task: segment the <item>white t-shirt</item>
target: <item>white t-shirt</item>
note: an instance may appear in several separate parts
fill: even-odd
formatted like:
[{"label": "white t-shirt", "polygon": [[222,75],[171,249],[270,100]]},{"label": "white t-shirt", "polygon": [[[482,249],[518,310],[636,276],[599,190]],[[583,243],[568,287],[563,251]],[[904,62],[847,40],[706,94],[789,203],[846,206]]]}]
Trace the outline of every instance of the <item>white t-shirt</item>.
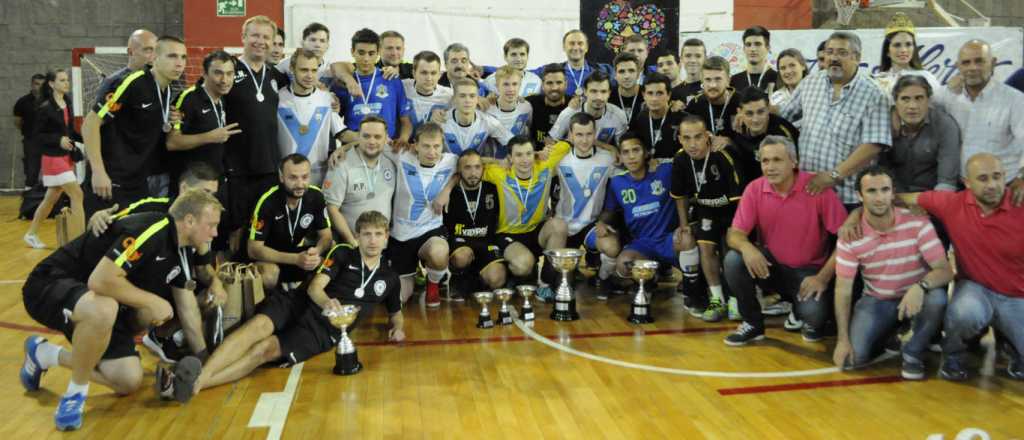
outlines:
[{"label": "white t-shirt", "polygon": [[348,152],[343,163],[328,171],[322,188],[327,204],[338,207],[353,234],[355,234],[355,223],[359,215],[366,211],[374,210],[383,213],[389,220],[392,216],[392,197],[395,191],[396,181],[396,166],[394,160],[381,153],[376,167],[367,167],[357,148]]},{"label": "white t-shirt", "polygon": [[443,215],[434,212],[431,206],[432,202],[447,183],[456,169],[458,156],[446,152],[435,166],[427,167],[420,165],[417,155],[410,151],[404,151],[396,156],[389,152],[385,154],[397,163],[397,180],[393,205],[393,212],[391,234],[396,240],[405,241],[419,237],[426,233],[443,225]]},{"label": "white t-shirt", "polygon": [[311,161],[311,183],[320,186],[323,180],[329,154],[330,139],[345,128],[340,116],[331,110],[332,98],[328,92],[315,88],[311,94],[304,96],[296,96],[289,87],[279,90],[279,104],[277,113],[278,127],[278,143],[282,157],[294,153],[300,153]]},{"label": "white t-shirt", "polygon": [[459,155],[465,150],[474,149],[479,150],[490,137],[503,146],[513,137],[512,132],[507,129],[496,119],[478,110],[475,111],[475,121],[468,126],[463,126],[457,122],[455,115],[456,110],[452,109],[447,115],[447,119],[444,125],[445,139],[448,152]]},{"label": "white t-shirt", "polygon": [[560,196],[555,211],[557,217],[565,220],[568,225],[568,231],[570,236],[578,233],[585,227],[596,221],[604,206],[606,184],[614,170],[614,157],[606,151],[597,149],[592,156],[580,160],[572,150],[559,163],[557,169],[560,182]]},{"label": "white t-shirt", "polygon": [[[618,138],[628,129],[628,118],[624,111],[616,105],[608,103],[602,116],[596,120],[597,139],[602,142],[610,144],[617,144]],[[574,114],[584,111],[581,109],[575,109],[571,107],[566,107],[559,115],[554,125],[548,133],[553,139],[560,140],[566,140],[568,135],[570,120]]]},{"label": "white t-shirt", "polygon": [[[543,83],[540,77],[532,72],[528,70],[524,72],[519,93],[520,97],[525,97],[536,94],[541,93]],[[496,75],[492,74],[483,80],[484,86],[490,94],[497,94],[496,79]]]},{"label": "white t-shirt", "polygon": [[431,95],[425,96],[416,91],[414,83],[414,79],[404,79],[402,82],[406,97],[409,101],[413,110],[412,121],[414,128],[429,120],[431,113],[436,109],[446,110],[450,107],[450,103],[453,95],[452,89],[448,87],[437,85]]}]

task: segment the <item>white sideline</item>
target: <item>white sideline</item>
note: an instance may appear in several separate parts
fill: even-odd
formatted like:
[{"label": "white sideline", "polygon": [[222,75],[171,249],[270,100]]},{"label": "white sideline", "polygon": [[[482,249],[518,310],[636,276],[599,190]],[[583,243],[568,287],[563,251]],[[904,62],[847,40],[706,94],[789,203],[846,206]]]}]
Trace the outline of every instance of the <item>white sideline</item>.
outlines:
[{"label": "white sideline", "polygon": [[283,391],[262,393],[254,409],[248,425],[249,428],[268,427],[267,440],[277,440],[281,438],[293,398],[296,393],[304,363],[299,363],[292,368]]}]

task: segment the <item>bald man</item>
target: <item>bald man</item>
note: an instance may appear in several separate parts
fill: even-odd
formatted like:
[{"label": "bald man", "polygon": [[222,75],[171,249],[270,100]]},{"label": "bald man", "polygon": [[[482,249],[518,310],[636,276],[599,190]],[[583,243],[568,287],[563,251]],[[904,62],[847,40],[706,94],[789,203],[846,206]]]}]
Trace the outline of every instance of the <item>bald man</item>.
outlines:
[{"label": "bald man", "polygon": [[107,76],[103,81],[97,91],[96,102],[102,102],[106,100],[105,95],[111,84],[116,84],[121,82],[125,76],[132,72],[143,69],[146,65],[151,65],[155,56],[155,50],[158,38],[153,32],[145,29],[138,29],[133,31],[128,40],[127,45],[128,62],[126,66]]},{"label": "bald man", "polygon": [[980,153],[990,153],[999,159],[1005,172],[1002,177],[1013,189],[1015,204],[1020,204],[1024,199],[1024,183],[1021,171],[1024,161],[1024,93],[999,81],[992,80],[996,60],[987,42],[975,39],[964,43],[958,53],[957,63],[963,83],[962,89],[955,91],[943,87],[935,93],[934,102],[943,107],[957,122],[962,132],[963,148],[961,153],[962,175],[966,175],[966,159]]},{"label": "bald man", "polygon": [[[918,205],[945,225],[956,252],[957,280],[954,293],[948,304],[944,320],[945,337],[942,344],[945,359],[939,373],[942,378],[953,381],[964,381],[968,376],[963,358],[968,342],[985,333],[990,325],[1004,335],[1014,349],[1006,373],[1016,380],[1024,380],[1024,364],[1020,355],[1024,350],[1024,227],[1024,207],[1013,204],[1010,193],[1004,183],[1006,173],[999,157],[988,153],[979,153],[967,159],[965,183],[967,190],[956,192],[933,191],[898,195],[905,203]],[[852,222],[859,222],[859,213],[854,213],[844,226],[844,232]]]}]

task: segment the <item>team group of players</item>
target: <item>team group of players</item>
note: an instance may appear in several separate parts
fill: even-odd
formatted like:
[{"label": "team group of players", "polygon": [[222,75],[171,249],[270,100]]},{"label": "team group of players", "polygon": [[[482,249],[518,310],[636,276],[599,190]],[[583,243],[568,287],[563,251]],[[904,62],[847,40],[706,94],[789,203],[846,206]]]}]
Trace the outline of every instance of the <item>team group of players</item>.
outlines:
[{"label": "team group of players", "polygon": [[[202,80],[173,97],[170,87],[183,73],[187,55],[184,41],[140,31],[130,37],[130,66],[108,79],[82,128],[90,170],[84,185],[88,230],[38,264],[24,285],[25,307],[35,320],[63,333],[72,342],[70,351],[39,336],[29,337],[20,380],[29,391],[39,389],[42,374],[57,364],[72,369],[71,381],[54,417],[59,430],[80,428],[89,383],[95,380],[125,395],[139,388],[143,375],[133,337],[145,330],[144,344],[164,360],[156,375],[159,395],[185,402],[202,389],[236,381],[266,363],[296,364],[333,348],[340,335],[325,316],[346,304],[361,304],[360,321],[382,303],[389,313],[389,340],[404,340],[402,307],[414,293],[416,272],[425,273],[424,304],[431,308],[440,306],[444,280],[451,281],[444,298],[460,302],[468,292],[540,280],[539,298],[550,299],[557,272],[551,266],[536,264],[545,249],[585,247],[595,258],[598,300],[623,291],[632,261],[649,258],[683,271],[681,286],[690,313],[705,320],[740,319],[740,307],[723,286],[721,273],[727,233],[746,187],[772,169],[771,179],[793,178],[795,150],[800,131],[790,122],[769,111],[778,74],[767,65],[768,31],[758,27],[744,33],[748,69],[732,76],[726,59],[708,56],[700,40],[686,40],[680,53],[655,53],[649,64],[647,42],[631,37],[610,66],[587,63],[587,38],[580,30],[564,34],[565,62],[527,70],[529,44],[514,38],[503,47],[507,66],[494,68],[472,64],[467,47],[456,42],[439,55],[426,50],[403,62],[404,38],[396,32],[357,31],[351,41],[352,62],[326,62],[331,32],[317,22],[303,29],[303,47],[285,57],[282,34],[272,20],[262,16],[249,19],[242,28],[243,54],[237,58],[219,50],[204,57]],[[269,294],[256,315],[221,341],[212,341],[203,321],[227,296],[214,268],[225,259],[256,263]]]}]

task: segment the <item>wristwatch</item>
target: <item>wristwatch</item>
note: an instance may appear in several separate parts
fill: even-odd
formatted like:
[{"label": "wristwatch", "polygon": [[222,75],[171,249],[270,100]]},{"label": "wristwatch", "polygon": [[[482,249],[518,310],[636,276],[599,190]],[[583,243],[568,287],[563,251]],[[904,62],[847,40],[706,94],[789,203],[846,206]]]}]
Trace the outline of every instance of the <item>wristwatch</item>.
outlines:
[{"label": "wristwatch", "polygon": [[924,291],[926,291],[930,290],[930,285],[924,278],[917,283]]},{"label": "wristwatch", "polygon": [[837,182],[841,180],[841,176],[838,170],[834,169],[829,172],[829,175],[832,180]]}]

